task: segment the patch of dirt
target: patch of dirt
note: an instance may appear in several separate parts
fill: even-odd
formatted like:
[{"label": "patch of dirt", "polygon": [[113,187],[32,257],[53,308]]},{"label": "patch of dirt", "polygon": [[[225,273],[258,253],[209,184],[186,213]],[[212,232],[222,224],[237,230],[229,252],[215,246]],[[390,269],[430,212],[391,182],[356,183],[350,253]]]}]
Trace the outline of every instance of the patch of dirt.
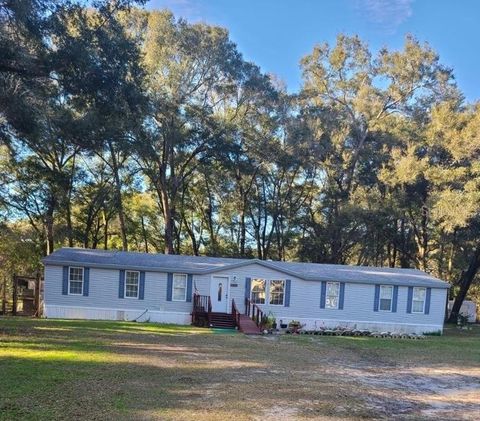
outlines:
[{"label": "patch of dirt", "polygon": [[340,378],[347,379],[362,386],[362,394],[366,401],[366,405],[379,414],[389,415],[389,418],[405,418],[416,415],[425,418],[452,420],[478,420],[480,412],[480,369],[461,370],[461,368],[439,367],[421,368],[400,366],[395,368],[387,367],[378,364],[370,367],[352,366],[340,366],[331,372]]},{"label": "patch of dirt", "polygon": [[273,420],[271,421],[278,420],[286,420],[295,419],[298,414],[298,409],[294,407],[276,406],[265,410],[262,414],[254,418],[257,420]]}]

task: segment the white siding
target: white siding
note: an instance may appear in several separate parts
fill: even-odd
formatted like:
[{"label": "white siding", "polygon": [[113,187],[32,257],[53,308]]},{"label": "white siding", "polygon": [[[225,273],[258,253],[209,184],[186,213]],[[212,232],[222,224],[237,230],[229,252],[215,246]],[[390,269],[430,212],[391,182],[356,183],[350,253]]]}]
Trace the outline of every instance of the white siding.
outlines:
[{"label": "white siding", "polygon": [[[245,278],[284,279],[291,279],[290,307],[280,306],[260,305],[264,312],[274,314],[278,321],[283,320],[286,324],[291,320],[299,320],[312,328],[322,326],[354,326],[376,330],[419,332],[442,330],[446,299],[446,289],[431,288],[430,314],[406,313],[408,287],[399,286],[397,312],[373,312],[375,286],[370,284],[346,283],[345,288],[344,310],[320,309],[320,282],[302,280],[265,267],[258,264],[252,264],[247,266],[216,272],[215,276],[228,276],[230,280],[228,312],[231,312],[231,300],[234,299],[240,312],[244,312]],[[167,283],[167,274],[158,272],[146,272],[144,300],[118,298],[119,270],[90,268],[89,297],[62,295],[62,267],[47,265],[45,269],[45,308],[47,317],[119,319],[131,320],[139,316],[148,309],[145,318],[153,321],[189,323],[192,302],[166,301]],[[193,291],[197,290],[202,295],[210,295],[210,280],[213,275],[193,275]]]}]

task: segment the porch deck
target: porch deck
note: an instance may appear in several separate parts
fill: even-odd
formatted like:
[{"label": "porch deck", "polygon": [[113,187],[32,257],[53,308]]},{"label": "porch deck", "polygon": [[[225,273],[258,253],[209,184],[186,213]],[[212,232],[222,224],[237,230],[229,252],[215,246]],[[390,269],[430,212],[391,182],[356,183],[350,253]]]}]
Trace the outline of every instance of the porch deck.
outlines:
[{"label": "porch deck", "polygon": [[232,300],[232,313],[213,312],[210,296],[194,294],[192,317],[192,324],[201,327],[208,327],[228,329],[233,329],[237,328],[241,332],[248,335],[261,334],[260,324],[262,319],[262,311],[256,306],[251,304],[249,300],[246,300],[246,307],[245,314],[240,313],[234,300]]}]

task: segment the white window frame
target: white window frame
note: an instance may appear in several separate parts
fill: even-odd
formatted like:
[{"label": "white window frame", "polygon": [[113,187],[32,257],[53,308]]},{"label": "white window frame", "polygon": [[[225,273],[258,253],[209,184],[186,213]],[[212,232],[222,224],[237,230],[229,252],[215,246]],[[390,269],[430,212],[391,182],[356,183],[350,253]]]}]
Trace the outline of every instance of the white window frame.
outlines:
[{"label": "white window frame", "polygon": [[[339,308],[340,296],[340,282],[331,281],[327,281],[329,282],[326,282],[325,295],[325,309],[334,310],[338,309]],[[338,290],[337,288],[338,293],[335,307],[328,306],[328,296],[329,298],[328,291],[328,285],[330,284],[334,284],[338,285]]]},{"label": "white window frame", "polygon": [[[264,278],[251,278],[250,293],[250,300],[252,304],[261,305],[265,305],[268,303],[269,295],[269,288],[268,281]],[[253,300],[253,281],[255,281],[256,280],[260,280],[264,282],[264,295],[265,293],[264,299],[264,303],[258,303]]]},{"label": "white window frame", "polygon": [[[85,275],[84,267],[69,266],[68,271],[68,295],[78,296],[82,296],[84,291],[84,280],[85,282],[84,273]],[[81,285],[82,285],[80,293],[72,293],[70,292],[71,288],[70,289],[71,281],[71,269],[81,269],[82,276]],[[76,282],[80,282],[78,281],[73,281]]]},{"label": "white window frame", "polygon": [[[411,307],[412,313],[421,314],[425,312],[426,295],[427,289],[426,287],[414,287],[412,293],[412,300]],[[422,310],[420,311],[414,311],[414,301],[419,301],[421,300],[416,300],[414,299],[415,295],[415,290],[423,290],[424,292],[424,296]]]},{"label": "white window frame", "polygon": [[[139,298],[140,286],[140,272],[138,271],[130,270],[126,270],[125,273],[124,292],[124,297],[128,299],[137,299]],[[135,296],[127,296],[127,274],[129,273],[136,273],[138,274],[137,283],[137,295]]]},{"label": "white window frame", "polygon": [[[393,306],[393,296],[394,286],[390,285],[380,285],[379,297],[378,306],[378,310],[384,312],[392,312]],[[389,288],[391,289],[390,302],[390,308],[387,310],[385,310],[381,309],[382,291],[382,287]],[[385,299],[389,299],[387,298],[382,298]]]},{"label": "white window frame", "polygon": [[[268,305],[273,306],[284,306],[285,300],[285,295],[286,281],[281,279],[273,279],[268,281]],[[281,304],[272,304],[271,301],[272,296],[271,295],[271,286],[272,282],[282,282],[283,286],[283,299]]]},{"label": "white window frame", "polygon": [[[187,291],[188,279],[187,274],[181,273],[174,273],[172,277],[172,301],[182,302],[186,302],[187,296]],[[180,276],[184,277],[185,283],[184,291],[185,289],[185,291],[183,299],[175,299],[175,278],[176,276]]]}]

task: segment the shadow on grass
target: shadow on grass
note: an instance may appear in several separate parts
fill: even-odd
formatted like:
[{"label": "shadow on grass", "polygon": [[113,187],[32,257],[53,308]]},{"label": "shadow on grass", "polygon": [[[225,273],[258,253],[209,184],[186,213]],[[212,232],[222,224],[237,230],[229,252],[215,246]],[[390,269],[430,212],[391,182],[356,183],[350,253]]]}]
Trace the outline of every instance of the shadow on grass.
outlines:
[{"label": "shadow on grass", "polygon": [[[379,340],[348,340],[348,338],[318,338],[323,346],[300,337],[281,338],[271,342],[262,338],[246,338],[243,335],[221,335],[191,333],[197,330],[188,326],[137,324],[127,322],[39,321],[9,321],[0,333],[0,419],[118,419],[118,418],[209,419],[278,418],[287,414],[290,418],[336,417],[343,419],[395,414],[419,414],[436,392],[427,384],[438,383],[438,375],[424,373],[415,376],[398,373],[400,384],[406,384],[404,395],[396,393],[395,384],[385,384],[391,375],[380,358],[369,362],[370,383],[360,381],[368,373],[360,365],[355,376],[335,372],[337,364],[355,364],[354,358],[363,359],[359,352],[371,353],[373,347],[379,347]],[[422,378],[426,386],[417,385],[415,396],[409,395],[408,384]],[[416,346],[418,354],[424,352],[418,347],[441,338],[432,338],[423,342],[408,342],[407,348]],[[474,375],[458,379],[460,385],[480,382],[480,378]],[[394,348],[373,349],[376,353]]]}]

